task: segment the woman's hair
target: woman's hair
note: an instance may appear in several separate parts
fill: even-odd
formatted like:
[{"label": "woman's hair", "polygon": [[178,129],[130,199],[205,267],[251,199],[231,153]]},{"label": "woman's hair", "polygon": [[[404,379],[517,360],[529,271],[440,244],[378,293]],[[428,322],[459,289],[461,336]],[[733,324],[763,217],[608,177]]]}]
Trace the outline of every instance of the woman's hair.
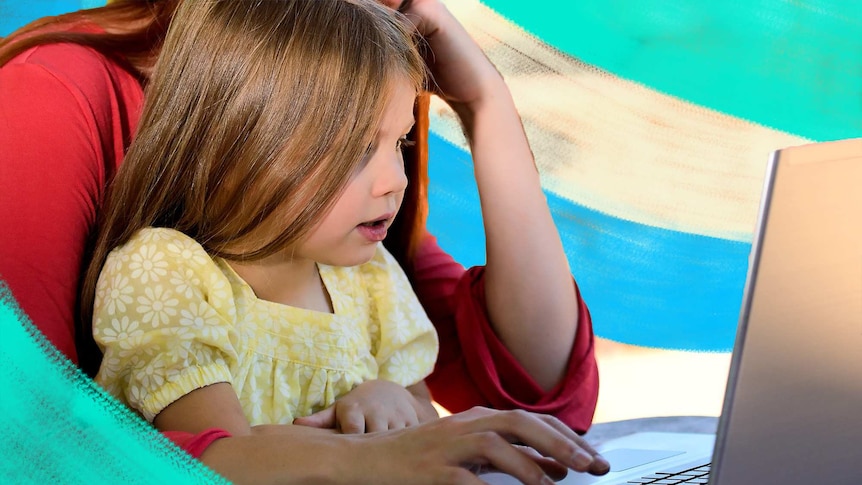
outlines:
[{"label": "woman's hair", "polygon": [[[187,0],[178,7],[146,91],[146,102],[135,139],[110,188],[92,258],[84,278],[81,305],[85,334],[89,336],[96,282],[108,253],[142,228],[150,226],[175,228],[199,242],[209,254],[235,260],[257,260],[271,255],[300,240],[330,209],[374,140],[388,97],[388,88],[396,80],[407,79],[420,92],[425,79],[425,67],[408,23],[402,16],[370,0]],[[423,203],[416,196],[407,202],[407,213],[412,218],[424,216]],[[417,227],[415,219],[407,232]]]},{"label": "woman's hair", "polygon": [[88,46],[117,61],[126,64],[129,69],[143,78],[144,72],[150,68],[156,54],[160,48],[170,21],[180,0],[114,0],[105,6],[97,8],[77,11],[57,16],[44,17],[22,27],[5,38],[0,38],[0,67],[22,52],[36,46],[65,42]]}]

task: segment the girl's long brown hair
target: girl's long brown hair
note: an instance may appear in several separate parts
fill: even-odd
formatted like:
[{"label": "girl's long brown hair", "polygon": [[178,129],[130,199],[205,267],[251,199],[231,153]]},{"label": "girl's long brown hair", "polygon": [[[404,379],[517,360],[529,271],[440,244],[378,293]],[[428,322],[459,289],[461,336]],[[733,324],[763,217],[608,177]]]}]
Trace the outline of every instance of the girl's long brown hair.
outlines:
[{"label": "girl's long brown hair", "polygon": [[[333,204],[373,139],[387,100],[385,87],[397,76],[405,76],[421,89],[425,67],[403,19],[395,19],[387,9],[366,0],[282,1],[197,0],[180,3],[145,95],[147,99],[136,137],[108,193],[90,263],[82,283],[81,312],[81,364],[91,375],[97,370],[99,353],[90,336],[96,284],[107,254],[145,226],[177,228],[197,241],[212,255],[236,260],[254,260],[270,256],[302,238]],[[424,228],[427,127],[427,95],[417,101],[418,119],[413,133],[419,142],[405,163],[411,181],[398,222],[387,245],[410,273],[411,258]]]},{"label": "girl's long brown hair", "polygon": [[[90,47],[115,61],[125,65],[145,83],[162,46],[168,27],[181,0],[113,0],[105,6],[39,19],[0,39],[0,67],[24,51],[36,46],[58,43],[73,43]],[[401,208],[384,244],[413,280],[413,259],[424,232],[428,212],[427,195],[428,178],[427,174],[429,118],[429,94],[423,93],[418,97],[414,113],[416,123],[409,137],[416,143],[404,151],[405,167],[409,182]],[[101,355],[91,336],[89,316],[79,321],[76,336],[80,365],[92,375],[99,367]],[[83,291],[84,295],[79,301],[79,315],[87,313],[93,304],[91,291]],[[84,261],[91,260],[93,243],[91,239]],[[100,28],[100,33],[80,28],[94,25]]]}]

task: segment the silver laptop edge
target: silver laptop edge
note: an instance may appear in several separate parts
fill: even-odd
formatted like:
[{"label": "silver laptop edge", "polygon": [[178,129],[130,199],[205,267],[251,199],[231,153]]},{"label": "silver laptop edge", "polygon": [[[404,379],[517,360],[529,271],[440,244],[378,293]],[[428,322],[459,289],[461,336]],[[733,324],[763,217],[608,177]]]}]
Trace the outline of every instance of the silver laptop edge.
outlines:
[{"label": "silver laptop edge", "polygon": [[764,185],[762,191],[756,225],[753,235],[749,264],[744,289],[734,347],[732,352],[722,409],[717,429],[712,461],[713,467],[711,482],[717,483],[718,477],[717,471],[720,467],[728,427],[731,421],[732,403],[736,396],[735,390],[737,385],[745,341],[745,335],[748,329],[750,313],[753,300],[753,291],[758,273],[758,267],[763,247],[763,243],[775,180],[779,162],[779,150],[771,153],[767,165]]}]

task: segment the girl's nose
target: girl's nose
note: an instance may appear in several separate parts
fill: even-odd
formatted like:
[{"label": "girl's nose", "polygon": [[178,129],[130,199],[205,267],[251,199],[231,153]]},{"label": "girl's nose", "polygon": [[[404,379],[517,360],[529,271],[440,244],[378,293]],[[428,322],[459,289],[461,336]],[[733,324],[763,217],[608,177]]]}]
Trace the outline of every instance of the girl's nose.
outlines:
[{"label": "girl's nose", "polygon": [[375,179],[373,192],[375,196],[383,196],[394,193],[402,192],[406,189],[408,182],[403,163],[403,159],[399,151],[390,155],[385,157],[385,160],[381,160],[379,167],[375,174]]}]

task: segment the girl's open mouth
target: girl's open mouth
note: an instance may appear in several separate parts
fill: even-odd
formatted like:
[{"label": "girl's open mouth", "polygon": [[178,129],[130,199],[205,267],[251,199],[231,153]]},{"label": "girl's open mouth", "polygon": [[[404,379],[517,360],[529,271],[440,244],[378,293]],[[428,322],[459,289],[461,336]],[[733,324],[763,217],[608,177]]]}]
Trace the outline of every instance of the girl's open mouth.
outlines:
[{"label": "girl's open mouth", "polygon": [[367,239],[372,242],[378,242],[384,240],[387,234],[388,218],[384,218],[378,220],[361,223],[357,227],[360,233]]}]

